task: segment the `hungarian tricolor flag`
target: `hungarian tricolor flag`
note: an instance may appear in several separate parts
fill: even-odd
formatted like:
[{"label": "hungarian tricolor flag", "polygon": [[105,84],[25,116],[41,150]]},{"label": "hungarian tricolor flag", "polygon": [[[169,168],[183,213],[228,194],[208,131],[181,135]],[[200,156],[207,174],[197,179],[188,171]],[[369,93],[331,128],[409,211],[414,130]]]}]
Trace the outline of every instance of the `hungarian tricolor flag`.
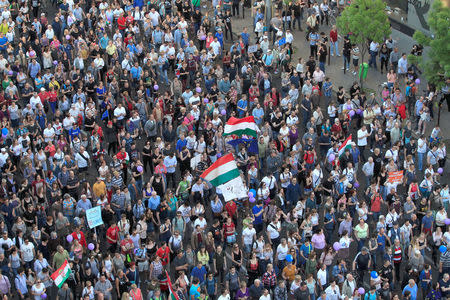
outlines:
[{"label": "hungarian tricolor flag", "polygon": [[353,142],[352,141],[352,135],[350,135],[341,145],[339,148],[338,152],[338,156],[340,157],[344,154],[346,149],[350,149]]},{"label": "hungarian tricolor flag", "polygon": [[176,291],[174,291],[172,285],[170,277],[167,271],[166,272],[168,288],[170,294],[169,295],[169,300],[178,300],[180,299]]},{"label": "hungarian tricolor flag", "polygon": [[232,117],[228,120],[224,128],[224,136],[231,135],[235,135],[239,136],[246,135],[251,136],[256,138],[257,137],[257,133],[259,129],[256,124],[253,116],[249,116],[249,117],[242,118],[238,118]]},{"label": "hungarian tricolor flag", "polygon": [[60,288],[62,287],[63,283],[67,280],[70,275],[72,271],[71,270],[69,264],[67,260],[65,260],[65,261],[58,270],[51,275],[51,277],[56,285]]},{"label": "hungarian tricolor flag", "polygon": [[240,172],[238,168],[234,159],[233,154],[230,153],[220,158],[205,171],[200,177],[207,181],[209,181],[211,184],[219,189],[226,202],[230,201],[234,199],[241,199],[247,197],[247,190],[240,175]]},{"label": "hungarian tricolor flag", "polygon": [[220,158],[214,163],[205,171],[199,176],[207,181],[209,181],[212,185],[216,187],[225,183],[235,178],[240,176],[240,172],[234,159],[233,154],[230,153]]}]

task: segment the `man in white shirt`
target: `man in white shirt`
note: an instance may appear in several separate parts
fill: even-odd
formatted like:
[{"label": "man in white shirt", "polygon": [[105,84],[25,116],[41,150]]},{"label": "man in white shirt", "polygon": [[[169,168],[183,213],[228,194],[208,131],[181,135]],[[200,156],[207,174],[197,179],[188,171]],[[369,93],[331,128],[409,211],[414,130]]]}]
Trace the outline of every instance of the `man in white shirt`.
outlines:
[{"label": "man in white shirt", "polygon": [[207,225],[207,222],[203,215],[199,215],[197,219],[194,222],[194,228],[196,228],[198,224],[199,225],[201,230],[205,230]]},{"label": "man in white shirt", "polygon": [[369,67],[373,67],[372,66],[376,69],[377,67],[376,62],[376,58],[378,53],[379,47],[379,43],[372,41],[370,44],[369,48],[370,56]]},{"label": "man in white shirt", "polygon": [[357,141],[357,145],[360,151],[360,155],[362,160],[365,161],[365,157],[364,154],[365,148],[367,145],[367,138],[370,137],[370,133],[367,130],[367,129],[366,125],[363,125],[357,132],[357,136],[358,140]]},{"label": "man in white shirt", "polygon": [[126,111],[125,107],[123,107],[122,103],[119,102],[117,107],[114,110],[114,115],[120,123],[121,122],[122,122],[126,115]]},{"label": "man in white shirt", "polygon": [[44,129],[43,133],[45,142],[48,143],[49,141],[53,141],[55,137],[56,133],[55,134],[55,129],[53,128],[51,123],[48,123],[46,128]]},{"label": "man in white shirt", "polygon": [[[34,92],[32,96],[30,98],[30,104],[33,110],[35,110],[39,107],[37,106],[42,103],[40,98],[37,92]],[[41,88],[41,91],[45,91],[45,89],[43,88]]]},{"label": "man in white shirt", "polygon": [[323,172],[322,172],[320,164],[317,164],[312,173],[312,180],[313,188],[315,188],[320,185],[323,178]]},{"label": "man in white shirt", "polygon": [[24,242],[20,248],[21,255],[26,267],[28,268],[32,268],[32,263],[34,259],[35,255],[35,249],[34,245],[30,242],[28,237],[24,237]]},{"label": "man in white shirt", "polygon": [[159,24],[160,18],[160,14],[154,9],[156,8],[152,8],[148,15],[151,20],[152,26],[155,27]]},{"label": "man in white shirt", "polygon": [[330,284],[325,290],[325,292],[327,296],[327,300],[337,300],[341,299],[341,296],[339,287],[333,279]]},{"label": "man in white shirt", "polygon": [[255,239],[256,233],[256,231],[253,225],[253,223],[249,223],[247,227],[242,231],[242,239],[244,247],[244,251],[247,255],[251,253],[252,249],[252,246]]},{"label": "man in white shirt", "polygon": [[221,45],[217,38],[214,38],[214,40],[210,45],[210,46],[213,50],[214,51],[214,55],[220,55],[221,51]]},{"label": "man in white shirt", "polygon": [[126,70],[130,71],[132,66],[132,62],[130,57],[128,53],[125,58],[122,62],[121,64],[122,68],[122,69],[126,69]]},{"label": "man in white shirt", "polygon": [[367,162],[363,165],[362,170],[366,177],[366,187],[368,187],[371,183],[374,173],[374,166],[373,157],[369,157]]},{"label": "man in white shirt", "polygon": [[[7,232],[3,232],[2,238],[0,238],[0,254],[5,252],[5,248],[9,251],[14,245],[13,241],[8,237],[8,233]],[[5,247],[4,246],[5,244]]]},{"label": "man in white shirt", "polygon": [[418,167],[419,171],[422,171],[423,169],[423,162],[425,155],[427,151],[427,146],[426,141],[423,135],[418,139],[417,143],[418,163]]},{"label": "man in white shirt", "polygon": [[273,246],[273,250],[274,249],[278,246],[280,239],[281,224],[278,219],[278,217],[275,217],[275,218],[272,222],[271,221],[267,227],[267,235],[270,241]]},{"label": "man in white shirt", "polygon": [[7,153],[6,148],[1,148],[0,159],[0,167],[3,167],[6,163],[7,159],[9,158],[9,154]]},{"label": "man in white shirt", "polygon": [[78,168],[80,173],[87,171],[87,170],[89,166],[89,161],[90,157],[89,155],[83,146],[80,146],[80,150],[79,152],[75,154],[75,161],[77,162]]},{"label": "man in white shirt", "polygon": [[322,264],[320,268],[317,272],[317,280],[319,285],[323,288],[326,286],[327,282],[327,272],[326,265],[324,264]]}]

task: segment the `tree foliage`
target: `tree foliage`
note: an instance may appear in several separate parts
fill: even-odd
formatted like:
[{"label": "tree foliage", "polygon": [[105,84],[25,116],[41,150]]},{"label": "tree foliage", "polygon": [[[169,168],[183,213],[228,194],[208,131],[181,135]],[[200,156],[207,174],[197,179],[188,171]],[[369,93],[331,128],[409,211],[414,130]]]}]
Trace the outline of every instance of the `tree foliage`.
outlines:
[{"label": "tree foliage", "polygon": [[439,88],[445,84],[445,80],[450,77],[450,33],[449,29],[450,19],[450,8],[444,6],[440,0],[435,0],[428,16],[428,22],[432,36],[428,36],[420,31],[416,31],[413,37],[419,43],[425,46],[429,46],[427,53],[427,57],[421,61],[420,65],[423,69],[424,75],[428,82],[434,84]]},{"label": "tree foliage", "polygon": [[386,37],[391,34],[390,24],[385,10],[387,5],[381,0],[353,0],[350,6],[347,6],[337,20],[337,25],[342,34],[349,34],[350,40],[352,43],[357,44],[361,52],[361,61],[364,62],[364,56],[368,51],[368,44],[371,40],[382,43]]}]

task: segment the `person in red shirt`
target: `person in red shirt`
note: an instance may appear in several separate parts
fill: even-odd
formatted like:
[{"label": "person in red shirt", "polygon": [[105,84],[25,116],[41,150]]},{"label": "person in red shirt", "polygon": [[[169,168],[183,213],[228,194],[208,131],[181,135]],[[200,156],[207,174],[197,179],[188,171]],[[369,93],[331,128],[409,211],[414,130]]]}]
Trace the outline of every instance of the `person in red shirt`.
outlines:
[{"label": "person in red shirt", "polygon": [[40,93],[38,95],[41,101],[43,107],[45,107],[45,102],[49,99],[49,95],[45,89],[46,88],[41,88]]},{"label": "person in red shirt", "polygon": [[225,208],[227,212],[229,217],[232,218],[233,218],[235,214],[237,209],[237,206],[233,199],[233,201],[226,202]]},{"label": "person in red shirt", "polygon": [[406,107],[405,102],[403,102],[398,106],[397,107],[397,112],[400,116],[402,120],[405,120],[407,117]]},{"label": "person in red shirt", "polygon": [[134,16],[133,18],[132,13],[133,12],[129,11],[127,16],[126,18],[126,22],[127,28],[130,24],[131,26],[134,22]]},{"label": "person in red shirt", "polygon": [[127,234],[124,239],[120,242],[120,246],[122,254],[127,255],[131,254],[134,248],[134,244],[129,234]]},{"label": "person in red shirt", "polygon": [[236,242],[236,237],[235,233],[236,233],[235,229],[235,225],[232,221],[232,219],[233,218],[229,217],[226,222],[223,226],[222,232],[222,236],[223,236],[226,243],[230,245]]},{"label": "person in red shirt", "polygon": [[166,242],[164,242],[160,245],[162,246],[157,250],[156,255],[158,255],[161,259],[163,267],[164,266],[166,266],[169,262],[169,257],[170,251],[169,247],[168,247]]},{"label": "person in red shirt", "polygon": [[110,249],[112,253],[115,253],[117,245],[118,240],[119,228],[117,225],[117,224],[112,223],[110,227],[107,230],[106,235],[107,241],[110,246]]},{"label": "person in red shirt", "polygon": [[333,24],[332,29],[330,32],[330,52],[331,56],[334,56],[335,54],[336,52],[336,56],[340,56],[340,55],[338,51],[338,32],[335,24],[334,26]]},{"label": "person in red shirt", "polygon": [[77,227],[73,233],[71,234],[74,240],[78,240],[81,245],[85,248],[87,247],[87,245],[84,233],[80,230],[80,227]]},{"label": "person in red shirt", "polygon": [[123,31],[126,29],[127,25],[127,20],[123,13],[122,13],[118,19],[117,21],[118,25],[118,28],[121,32],[122,30],[122,35],[123,33]]},{"label": "person in red shirt", "polygon": [[54,89],[53,85],[50,90],[47,94],[49,103],[53,113],[54,114],[56,110],[58,97],[58,92]]},{"label": "person in red shirt", "polygon": [[54,156],[56,152],[56,147],[53,143],[52,141],[49,141],[47,146],[44,149],[45,152],[49,154],[50,157],[54,157]]}]

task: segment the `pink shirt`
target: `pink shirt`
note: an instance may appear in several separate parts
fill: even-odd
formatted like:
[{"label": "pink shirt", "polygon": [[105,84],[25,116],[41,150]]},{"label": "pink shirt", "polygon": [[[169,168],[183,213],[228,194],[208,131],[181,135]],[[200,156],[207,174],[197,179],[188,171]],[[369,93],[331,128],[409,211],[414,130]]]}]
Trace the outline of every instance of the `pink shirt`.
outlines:
[{"label": "pink shirt", "polygon": [[325,247],[326,243],[324,234],[323,233],[321,234],[314,234],[311,239],[311,243],[312,243],[315,249],[322,249]]}]

